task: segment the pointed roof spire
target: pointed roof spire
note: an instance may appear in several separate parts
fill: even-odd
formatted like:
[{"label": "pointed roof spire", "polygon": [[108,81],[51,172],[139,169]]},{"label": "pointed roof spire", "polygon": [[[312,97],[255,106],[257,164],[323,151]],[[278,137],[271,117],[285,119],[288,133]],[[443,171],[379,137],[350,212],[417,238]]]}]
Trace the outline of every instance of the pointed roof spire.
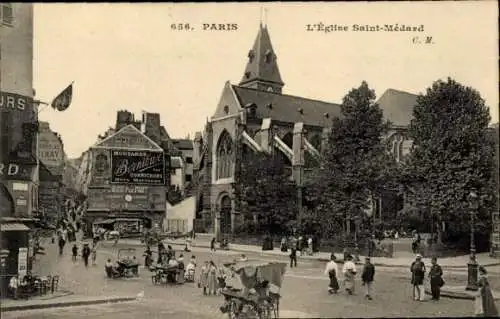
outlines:
[{"label": "pointed roof spire", "polygon": [[263,25],[261,20],[259,31],[254,43],[253,47],[248,54],[248,60],[243,77],[240,83],[241,86],[259,88],[257,89],[264,88],[265,85],[271,85],[274,91],[280,92],[284,84],[281,78],[277,62],[277,58],[273,48],[271,42],[267,27],[265,24]]}]

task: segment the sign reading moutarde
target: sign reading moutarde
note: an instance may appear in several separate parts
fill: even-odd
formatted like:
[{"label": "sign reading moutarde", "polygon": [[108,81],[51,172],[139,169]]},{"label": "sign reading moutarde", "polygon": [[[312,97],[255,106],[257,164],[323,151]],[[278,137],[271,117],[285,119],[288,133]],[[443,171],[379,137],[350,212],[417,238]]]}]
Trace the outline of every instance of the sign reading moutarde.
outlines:
[{"label": "sign reading moutarde", "polygon": [[161,152],[135,151],[113,150],[111,152],[111,168],[112,166],[111,179],[111,183],[128,183],[135,184],[158,185],[164,185],[165,181],[165,169],[164,154]]}]

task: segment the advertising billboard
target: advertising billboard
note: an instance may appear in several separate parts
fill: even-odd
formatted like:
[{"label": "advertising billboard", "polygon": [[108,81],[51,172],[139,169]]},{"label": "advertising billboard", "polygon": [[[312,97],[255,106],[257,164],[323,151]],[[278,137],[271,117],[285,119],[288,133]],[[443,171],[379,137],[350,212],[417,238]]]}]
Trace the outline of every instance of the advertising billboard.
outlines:
[{"label": "advertising billboard", "polygon": [[165,185],[165,164],[163,152],[134,151],[116,150],[111,150],[111,183],[128,184],[163,185]]},{"label": "advertising billboard", "polygon": [[165,211],[165,205],[166,195],[164,186],[143,186],[113,185],[108,188],[89,188],[87,193],[88,199],[89,210],[106,210],[129,211]]}]

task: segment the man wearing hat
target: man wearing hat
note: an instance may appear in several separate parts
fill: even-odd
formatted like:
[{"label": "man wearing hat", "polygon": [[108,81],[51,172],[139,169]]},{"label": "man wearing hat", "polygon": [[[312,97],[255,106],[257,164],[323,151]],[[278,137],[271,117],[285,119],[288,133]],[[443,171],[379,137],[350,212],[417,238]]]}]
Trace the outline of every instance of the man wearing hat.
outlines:
[{"label": "man wearing hat", "polygon": [[412,264],[410,268],[412,275],[411,282],[413,286],[413,296],[415,301],[424,301],[425,299],[424,280],[426,271],[425,269],[425,265],[420,254],[417,254],[416,259]]}]

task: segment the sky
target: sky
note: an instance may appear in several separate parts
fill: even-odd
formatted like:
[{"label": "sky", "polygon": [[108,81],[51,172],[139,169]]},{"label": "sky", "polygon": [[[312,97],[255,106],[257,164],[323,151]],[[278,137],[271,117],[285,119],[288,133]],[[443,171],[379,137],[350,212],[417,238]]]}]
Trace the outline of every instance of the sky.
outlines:
[{"label": "sky", "polygon": [[[203,129],[207,119],[212,116],[226,81],[236,84],[240,81],[261,20],[267,25],[285,86],[282,93],[339,103],[345,94],[365,80],[379,97],[386,89],[391,88],[417,94],[422,93],[436,80],[451,77],[463,84],[478,90],[490,108],[493,123],[498,122],[498,10],[496,1],[476,1],[472,2],[283,3],[137,4],[92,4],[84,3],[34,4],[34,85],[38,99],[49,102],[70,83],[74,81],[73,102],[64,113],[48,108],[40,110],[40,120],[49,122],[51,129],[61,134],[68,158],[78,157],[97,141],[97,136],[115,124],[117,110],[130,110],[139,119],[143,110],[160,114],[162,123],[173,138],[183,138]],[[355,25],[381,25],[390,24],[424,26],[424,32],[371,32],[353,31]],[[349,30],[332,32],[307,31],[307,24],[346,25]],[[203,24],[218,24],[233,23],[238,25],[237,30],[203,30]],[[171,24],[190,24],[191,31],[172,30]],[[424,44],[425,37],[432,37],[432,43]],[[420,44],[414,41],[415,36],[419,37]]]}]

